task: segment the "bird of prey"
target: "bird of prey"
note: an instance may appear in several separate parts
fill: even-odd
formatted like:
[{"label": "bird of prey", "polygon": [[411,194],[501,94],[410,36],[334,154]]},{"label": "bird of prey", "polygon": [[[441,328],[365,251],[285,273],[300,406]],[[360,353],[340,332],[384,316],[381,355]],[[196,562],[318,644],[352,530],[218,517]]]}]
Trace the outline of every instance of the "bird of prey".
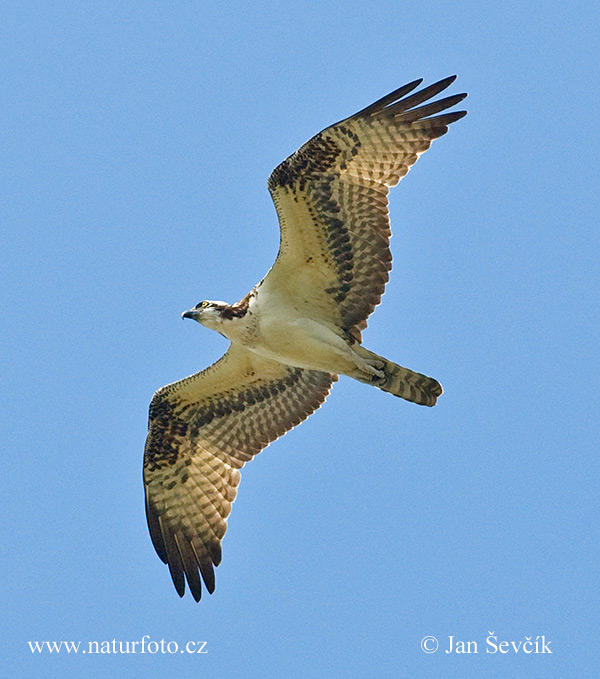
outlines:
[{"label": "bird of prey", "polygon": [[240,302],[203,301],[182,315],[224,335],[232,343],[223,357],[205,370],[159,389],[152,399],[149,411],[149,431],[145,447],[144,474],[147,519],[152,542],[161,560],[167,564],[177,592],[183,597],[186,579],[194,600],[200,600],[203,582],[209,593],[215,590],[214,568],[221,561],[221,543],[240,479],[240,469],[262,449],[313,413],[324,401],[340,373],[420,405],[433,406],[443,390],[437,380],[398,365],[364,348],[361,343],[368,316],[380,302],[391,266],[388,188],[396,185],[433,141],[446,133],[450,124],[466,115],[466,111],[446,111],[468,96],[464,93],[430,101],[456,80],[454,75],[415,92],[423,79],[407,84],[346,119],[324,129],[273,170],[267,184],[280,220],[280,248],[276,261],[265,277]]}]

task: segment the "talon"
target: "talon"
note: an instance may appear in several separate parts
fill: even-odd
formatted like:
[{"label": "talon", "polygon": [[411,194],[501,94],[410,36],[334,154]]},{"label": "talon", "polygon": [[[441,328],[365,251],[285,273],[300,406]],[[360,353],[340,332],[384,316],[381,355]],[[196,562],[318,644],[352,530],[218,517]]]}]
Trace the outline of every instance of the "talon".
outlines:
[{"label": "talon", "polygon": [[366,364],[366,368],[369,373],[376,378],[381,379],[385,378],[385,374],[383,370],[381,369],[376,368],[374,365],[370,364]]}]

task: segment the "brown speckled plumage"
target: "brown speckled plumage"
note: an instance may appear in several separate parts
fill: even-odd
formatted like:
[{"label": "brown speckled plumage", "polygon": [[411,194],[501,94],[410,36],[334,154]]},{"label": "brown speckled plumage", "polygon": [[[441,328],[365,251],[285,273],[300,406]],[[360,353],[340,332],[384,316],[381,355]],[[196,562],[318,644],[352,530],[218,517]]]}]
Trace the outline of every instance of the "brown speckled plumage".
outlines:
[{"label": "brown speckled plumage", "polygon": [[[280,219],[281,241],[277,260],[262,282],[237,304],[203,302],[183,316],[200,320],[204,314],[213,314],[212,327],[233,340],[225,356],[206,370],[160,389],[152,398],[144,462],[147,519],[153,544],[160,558],[167,563],[177,591],[183,597],[186,579],[194,599],[200,600],[203,584],[211,594],[215,588],[214,567],[221,561],[221,544],[244,464],[271,442],[302,421],[321,405],[340,372],[421,405],[433,406],[442,390],[437,380],[401,367],[367,350],[359,344],[368,317],[380,300],[391,268],[390,235],[387,194],[434,140],[447,132],[448,125],[466,115],[464,111],[441,113],[466,97],[463,93],[425,104],[454,81],[453,76],[412,94],[421,81],[410,83],[315,136],[275,169],[267,182]],[[351,357],[349,367],[330,368],[330,347],[337,347],[334,356]],[[313,335],[297,333],[300,324],[314,328]],[[315,352],[307,360],[305,337]],[[281,311],[285,312],[288,325],[281,331]],[[288,327],[296,343],[288,350]],[[261,336],[263,320],[271,335]],[[322,368],[313,371],[296,365]]]}]

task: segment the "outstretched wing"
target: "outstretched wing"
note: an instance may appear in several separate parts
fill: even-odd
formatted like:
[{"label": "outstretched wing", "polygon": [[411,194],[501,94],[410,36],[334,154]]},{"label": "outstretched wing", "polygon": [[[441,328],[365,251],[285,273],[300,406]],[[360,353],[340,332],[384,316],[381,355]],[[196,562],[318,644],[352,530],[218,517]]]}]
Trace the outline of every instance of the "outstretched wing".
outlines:
[{"label": "outstretched wing", "polygon": [[256,355],[237,345],[231,345],[227,353],[217,362],[204,371],[162,388],[154,396],[150,405],[149,428],[144,457],[144,475],[147,519],[152,540],[159,557],[168,565],[177,592],[183,597],[185,589],[184,575],[196,602],[201,598],[200,573],[209,592],[214,592],[214,567],[221,561],[221,542],[226,530],[226,521],[236,495],[242,466],[272,441],[309,416],[325,399],[337,375],[292,367]]},{"label": "outstretched wing", "polygon": [[457,77],[452,76],[408,96],[423,80],[418,80],[398,89],[349,118],[327,128],[306,143],[272,172],[268,185],[279,216],[281,231],[280,249],[276,262],[262,283],[267,289],[287,296],[298,307],[310,307],[312,315],[334,323],[360,341],[360,332],[366,325],[366,319],[380,301],[391,265],[389,239],[391,235],[388,212],[388,187],[396,185],[433,141],[447,132],[449,124],[466,115],[466,110],[435,115],[462,101],[468,95],[459,94],[423,104],[448,87]]}]

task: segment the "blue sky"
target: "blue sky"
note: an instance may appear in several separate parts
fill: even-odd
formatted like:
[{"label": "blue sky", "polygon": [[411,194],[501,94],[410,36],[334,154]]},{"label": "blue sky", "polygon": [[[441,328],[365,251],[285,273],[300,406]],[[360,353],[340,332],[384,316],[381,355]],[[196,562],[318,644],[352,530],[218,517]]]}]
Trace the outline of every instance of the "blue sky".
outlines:
[{"label": "blue sky", "polygon": [[[597,10],[592,3],[388,2],[240,3],[194,2],[18,3],[4,10],[0,29],[2,184],[2,425],[5,459],[2,656],[11,676],[36,677],[541,677],[592,676],[597,663],[598,465],[598,83]],[[262,277],[276,256],[279,230],[265,183],[271,169],[315,133],[416,77],[432,82],[454,72],[460,76],[450,93],[468,91],[469,115],[438,141],[391,194],[394,269],[382,304],[371,318],[364,345],[441,381],[446,391],[435,409],[423,409],[342,377],[322,410],[258,456],[244,471],[212,597],[179,599],[148,538],[140,472],[149,400],[157,387],[205,367],[225,352],[226,340],[179,317],[202,298],[237,301]],[[27,641],[130,641],[207,641],[206,654],[31,654]],[[545,635],[553,654],[486,653],[486,637],[493,632],[500,643]],[[449,637],[478,643],[478,654],[445,654]],[[439,652],[426,655],[419,644],[428,634],[439,639]]]}]

